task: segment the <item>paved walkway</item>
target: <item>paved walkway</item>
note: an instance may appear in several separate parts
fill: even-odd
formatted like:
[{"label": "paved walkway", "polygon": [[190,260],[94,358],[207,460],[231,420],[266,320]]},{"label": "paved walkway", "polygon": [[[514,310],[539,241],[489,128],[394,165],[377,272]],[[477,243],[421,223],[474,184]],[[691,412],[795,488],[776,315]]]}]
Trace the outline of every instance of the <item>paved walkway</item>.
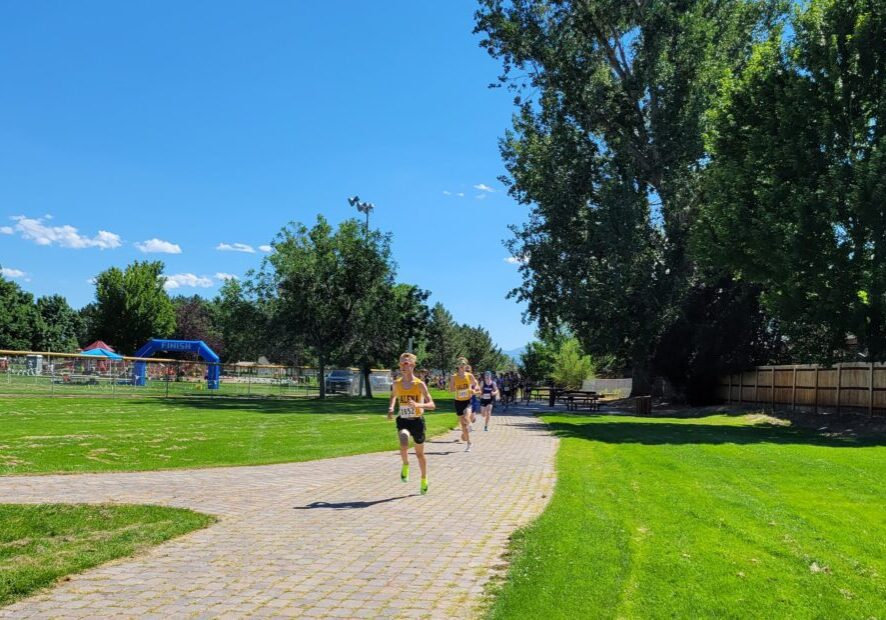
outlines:
[{"label": "paved walkway", "polygon": [[474,450],[466,454],[453,431],[428,443],[431,488],[427,496],[418,495],[418,466],[412,456],[412,479],[406,486],[399,481],[399,456],[391,452],[283,465],[135,473],[18,477],[0,477],[0,503],[75,502],[149,503],[190,508],[219,516],[217,524],[163,544],[135,558],[117,560],[82,573],[46,591],[0,610],[0,618],[90,618],[110,616],[149,618],[228,617],[458,618],[475,616],[486,582],[504,567],[501,558],[511,533],[540,515],[554,487],[557,442],[531,414],[512,411],[511,415],[494,417],[491,433],[477,432]]}]

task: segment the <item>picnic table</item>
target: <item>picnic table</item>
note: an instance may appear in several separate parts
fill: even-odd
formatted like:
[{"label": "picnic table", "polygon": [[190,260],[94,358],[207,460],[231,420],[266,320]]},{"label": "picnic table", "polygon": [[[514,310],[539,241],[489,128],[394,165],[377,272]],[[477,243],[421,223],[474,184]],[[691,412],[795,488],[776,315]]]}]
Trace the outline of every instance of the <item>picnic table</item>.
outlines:
[{"label": "picnic table", "polygon": [[549,400],[551,392],[551,387],[533,386],[526,386],[523,391],[523,399],[527,404],[532,401],[537,400],[541,400],[545,401]]},{"label": "picnic table", "polygon": [[567,406],[567,410],[577,410],[585,407],[589,410],[599,410],[600,395],[595,391],[581,390],[560,390],[557,395],[558,399]]}]

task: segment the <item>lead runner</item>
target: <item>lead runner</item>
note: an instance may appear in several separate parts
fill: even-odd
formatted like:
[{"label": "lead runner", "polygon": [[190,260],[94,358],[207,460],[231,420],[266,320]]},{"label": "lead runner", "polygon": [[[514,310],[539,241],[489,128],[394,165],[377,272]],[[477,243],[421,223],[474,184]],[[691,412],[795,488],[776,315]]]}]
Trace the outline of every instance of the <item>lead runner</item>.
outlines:
[{"label": "lead runner", "polygon": [[423,414],[425,410],[434,410],[436,406],[425,384],[413,375],[417,358],[413,353],[403,353],[400,357],[399,364],[402,376],[394,382],[388,410],[388,420],[393,417],[395,404],[400,404],[396,424],[398,433],[402,463],[401,474],[401,481],[405,483],[409,480],[409,469],[408,450],[410,436],[414,442],[416,456],[421,470],[420,494],[425,495],[428,490],[428,482],[427,467],[423,444],[425,440],[426,426]]}]

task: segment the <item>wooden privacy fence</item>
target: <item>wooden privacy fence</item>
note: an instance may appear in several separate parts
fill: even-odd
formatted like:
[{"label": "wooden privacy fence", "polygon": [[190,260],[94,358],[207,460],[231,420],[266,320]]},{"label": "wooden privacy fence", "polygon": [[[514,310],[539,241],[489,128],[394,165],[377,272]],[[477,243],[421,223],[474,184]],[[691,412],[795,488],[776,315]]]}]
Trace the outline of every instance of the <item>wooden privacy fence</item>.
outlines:
[{"label": "wooden privacy fence", "polygon": [[763,366],[721,378],[717,391],[719,397],[730,403],[789,405],[793,410],[798,407],[809,408],[816,412],[822,408],[837,411],[865,412],[869,415],[886,410],[886,363],[840,363],[830,368],[816,365],[787,365]]}]

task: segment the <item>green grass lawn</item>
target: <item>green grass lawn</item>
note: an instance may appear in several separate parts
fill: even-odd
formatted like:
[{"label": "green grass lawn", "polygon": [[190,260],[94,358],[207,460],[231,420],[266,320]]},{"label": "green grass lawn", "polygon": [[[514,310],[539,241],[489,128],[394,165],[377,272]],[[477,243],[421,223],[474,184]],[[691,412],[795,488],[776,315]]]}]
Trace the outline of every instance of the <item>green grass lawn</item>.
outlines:
[{"label": "green grass lawn", "polygon": [[[262,464],[308,460],[398,449],[394,423],[386,419],[387,397],[371,399],[336,397],[322,401],[318,399],[260,400],[172,398],[166,399],[0,398],[0,474],[153,470],[173,468]],[[427,413],[429,435],[441,433],[457,424],[451,403],[443,393],[434,392],[440,413]]]},{"label": "green grass lawn", "polygon": [[886,438],[858,440],[825,437],[812,431],[759,423],[752,417],[652,418],[558,415],[543,418],[562,439],[557,461],[559,479],[550,505],[537,522],[515,535],[511,550],[512,564],[505,580],[493,588],[490,618],[886,618]]},{"label": "green grass lawn", "polygon": [[148,547],[204,526],[214,521],[211,517],[187,510],[154,506],[14,505],[0,505],[0,606],[8,604],[54,582],[62,576],[83,570],[113,559],[134,554]]}]

